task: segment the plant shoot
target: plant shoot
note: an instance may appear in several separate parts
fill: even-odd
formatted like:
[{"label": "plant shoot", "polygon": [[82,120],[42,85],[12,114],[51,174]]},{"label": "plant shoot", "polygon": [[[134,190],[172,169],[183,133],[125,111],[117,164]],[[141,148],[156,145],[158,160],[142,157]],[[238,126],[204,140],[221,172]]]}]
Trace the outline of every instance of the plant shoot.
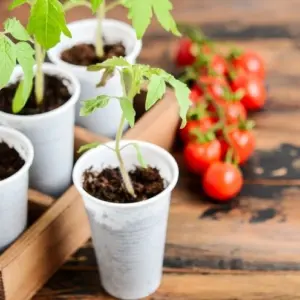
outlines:
[{"label": "plant shoot", "polygon": [[[103,108],[108,105],[110,98],[118,98],[123,113],[121,119],[115,139],[115,146],[113,150],[116,154],[124,184],[127,190],[133,197],[135,196],[133,187],[131,183],[130,178],[125,168],[124,162],[121,153],[120,143],[122,136],[125,121],[127,120],[130,126],[134,126],[136,113],[133,104],[135,96],[141,92],[141,88],[147,83],[148,89],[146,100],[145,109],[149,110],[156,102],[162,98],[166,90],[166,84],[170,85],[174,88],[176,97],[179,105],[179,114],[182,120],[182,128],[186,123],[186,117],[190,104],[189,95],[190,91],[186,84],[176,79],[170,74],[159,68],[151,68],[151,66],[139,64],[131,65],[123,58],[114,57],[105,61],[105,62],[88,67],[88,71],[98,71],[103,70],[104,74],[101,78],[108,78],[116,70],[120,73],[121,81],[123,89],[123,93],[122,97],[113,97],[105,95],[101,95],[94,99],[83,101],[83,105],[81,111],[81,116],[88,116],[98,109]],[[139,150],[138,145],[134,144],[135,149],[137,150],[138,160],[141,166],[145,167],[146,165]],[[93,143],[84,146],[78,151],[81,152],[98,146],[98,143]],[[98,86],[103,86],[102,80]]]},{"label": "plant shoot", "polygon": [[[69,37],[72,37],[66,25],[63,7],[59,0],[14,0],[9,9],[13,9],[24,4],[30,4],[30,14],[26,30],[19,21],[14,18],[7,20],[4,24],[4,32],[0,33],[0,67],[1,71],[0,88],[6,87],[11,77],[12,73],[18,62],[21,65],[24,75],[19,85],[13,100],[13,113],[17,113],[21,111],[25,105],[31,93],[34,79],[35,78],[35,96],[38,107],[43,102],[44,92],[44,76],[42,68],[45,57],[45,52],[54,46],[60,41],[60,37],[62,33]],[[15,43],[6,35],[10,34],[17,42]],[[36,64],[36,69],[35,76],[33,69]],[[34,49],[31,47],[34,43]]]}]

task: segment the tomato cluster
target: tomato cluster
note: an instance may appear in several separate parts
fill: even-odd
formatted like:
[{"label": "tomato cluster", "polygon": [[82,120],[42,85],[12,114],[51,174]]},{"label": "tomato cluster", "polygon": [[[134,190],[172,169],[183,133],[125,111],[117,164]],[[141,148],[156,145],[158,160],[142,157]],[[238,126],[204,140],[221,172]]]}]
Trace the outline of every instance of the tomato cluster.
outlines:
[{"label": "tomato cluster", "polygon": [[176,65],[184,68],[182,80],[188,83],[191,89],[190,98],[192,103],[187,116],[188,120],[187,125],[178,132],[184,144],[183,154],[186,166],[191,172],[200,176],[205,194],[218,201],[228,201],[239,193],[243,184],[243,176],[239,167],[247,161],[253,153],[255,148],[255,138],[252,130],[255,123],[247,119],[248,112],[260,110],[264,106],[266,99],[266,92],[264,83],[265,75],[265,69],[264,62],[258,53],[249,50],[243,51],[234,49],[227,55],[222,54],[215,50],[214,44],[206,38],[200,37],[194,32],[181,40],[176,57]]}]

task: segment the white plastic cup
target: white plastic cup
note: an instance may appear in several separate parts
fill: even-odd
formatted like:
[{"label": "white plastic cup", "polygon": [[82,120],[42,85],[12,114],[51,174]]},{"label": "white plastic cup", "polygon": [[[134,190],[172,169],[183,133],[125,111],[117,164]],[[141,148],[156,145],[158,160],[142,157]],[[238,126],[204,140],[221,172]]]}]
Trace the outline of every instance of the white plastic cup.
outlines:
[{"label": "white plastic cup", "polygon": [[26,162],[20,170],[10,177],[0,181],[0,253],[12,243],[23,232],[27,225],[28,195],[29,169],[32,165],[34,154],[33,146],[32,145],[28,138],[21,133],[13,129],[0,126],[0,143],[4,142],[15,149],[24,160]]},{"label": "white plastic cup", "polygon": [[[43,70],[46,74],[55,75],[63,79],[68,88],[71,95],[70,100],[60,107],[49,112],[33,115],[17,115],[0,112],[0,124],[17,129],[25,134],[31,141],[34,147],[35,155],[32,167],[30,170],[30,186],[35,189],[43,193],[56,197],[60,196],[72,183],[72,171],[74,160],[74,134],[75,112],[75,105],[78,100],[80,92],[80,85],[76,77],[70,73],[52,64],[46,63],[43,66]],[[15,82],[22,74],[22,69],[18,66],[14,71],[12,77],[11,82]]]},{"label": "white plastic cup", "polygon": [[[155,292],[161,283],[166,234],[171,194],[178,180],[178,166],[174,158],[165,150],[153,144],[146,142],[125,140],[121,142],[121,147],[135,141],[139,144],[143,157],[150,166],[159,168],[162,177],[167,181],[167,187],[162,193],[146,201],[129,204],[121,204],[111,203],[94,198],[82,188],[82,173],[91,166],[96,170],[100,170],[106,167],[117,167],[118,163],[115,153],[106,147],[102,146],[90,150],[80,157],[75,165],[73,173],[73,181],[83,199],[89,219],[94,247],[102,284],[105,290],[114,297],[121,299],[138,299],[146,297]],[[121,151],[128,171],[138,164],[137,156],[134,148],[129,146]],[[113,147],[115,142],[107,142],[107,145]]]},{"label": "white plastic cup", "polygon": [[[96,36],[97,19],[86,19],[69,23],[68,27],[72,34],[72,39],[65,36],[61,36],[61,42],[47,52],[48,56],[51,62],[63,69],[73,73],[79,79],[81,86],[80,100],[76,108],[76,124],[86,128],[94,133],[103,135],[112,138],[115,136],[121,117],[122,112],[118,99],[111,99],[109,103],[105,108],[96,111],[88,117],[81,117],[79,113],[82,105],[81,102],[85,100],[92,99],[99,95],[122,96],[122,88],[119,73],[115,72],[114,76],[110,79],[104,87],[98,88],[95,86],[100,82],[103,71],[95,72],[87,71],[87,67],[74,65],[64,62],[61,58],[61,54],[64,50],[68,49],[77,44],[84,43],[95,44]],[[126,50],[126,60],[131,63],[135,63],[136,59],[140,53],[142,46],[142,41],[137,39],[134,29],[126,23],[111,19],[105,19],[103,22],[103,31],[106,42],[113,43],[122,42]],[[127,123],[124,130],[128,125]]]}]

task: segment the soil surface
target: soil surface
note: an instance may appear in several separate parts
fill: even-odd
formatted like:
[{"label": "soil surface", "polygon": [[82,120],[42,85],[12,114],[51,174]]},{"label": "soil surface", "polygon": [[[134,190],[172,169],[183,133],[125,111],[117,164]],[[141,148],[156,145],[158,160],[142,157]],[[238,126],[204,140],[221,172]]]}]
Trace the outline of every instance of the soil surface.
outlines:
[{"label": "soil surface", "polygon": [[146,168],[137,167],[129,173],[135,192],[136,198],[132,197],[126,190],[123,183],[119,169],[120,168],[105,168],[100,173],[90,169],[86,170],[83,176],[84,177],[83,188],[91,195],[97,198],[108,202],[121,203],[125,204],[144,201],[157,195],[165,189],[164,181],[160,174],[158,169],[150,167]]},{"label": "soil surface", "polygon": [[25,162],[14,148],[10,148],[5,142],[1,141],[0,142],[0,180],[3,180],[13,175],[21,169],[25,163]]},{"label": "soil surface", "polygon": [[124,46],[120,43],[109,45],[108,44],[104,46],[104,56],[100,58],[96,55],[95,46],[92,44],[86,44],[82,43],[74,46],[71,48],[64,51],[61,55],[61,59],[66,62],[74,65],[87,66],[95,64],[100,63],[114,56],[118,57],[122,57],[126,56],[126,51]]},{"label": "soil surface", "polygon": [[[33,84],[33,88],[30,97],[22,111],[17,114],[21,115],[32,115],[44,113],[55,109],[61,106],[67,102],[71,98],[71,94],[70,94],[66,85],[64,84],[62,79],[54,76],[45,75],[44,79],[45,86],[43,103],[38,106],[36,102],[36,99],[34,91],[35,89],[35,83]],[[16,90],[18,86],[19,82],[17,82],[6,87],[0,90],[0,110],[8,113],[12,113],[12,103]]]}]

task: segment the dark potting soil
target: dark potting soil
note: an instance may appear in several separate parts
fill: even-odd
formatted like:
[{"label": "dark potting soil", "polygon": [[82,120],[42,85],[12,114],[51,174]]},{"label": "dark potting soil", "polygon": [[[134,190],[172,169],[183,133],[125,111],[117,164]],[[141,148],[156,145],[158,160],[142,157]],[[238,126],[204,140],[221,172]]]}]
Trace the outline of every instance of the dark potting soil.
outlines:
[{"label": "dark potting soil", "polygon": [[73,46],[73,47],[62,52],[61,57],[62,60],[68,63],[75,65],[83,66],[87,66],[103,62],[103,61],[114,56],[119,57],[124,57],[126,54],[125,47],[120,43],[113,44],[109,45],[108,44],[104,46],[104,56],[100,58],[96,55],[95,46],[92,44],[87,44],[83,43]]},{"label": "dark potting soil", "polygon": [[[44,84],[45,88],[44,92],[44,96],[42,104],[38,106],[36,102],[36,99],[34,91],[35,89],[35,82],[33,85],[32,91],[28,100],[24,108],[17,114],[22,115],[33,115],[47,112],[55,109],[61,106],[67,102],[71,98],[71,94],[70,94],[66,85],[64,84],[62,79],[55,76],[45,75],[44,80]],[[18,86],[19,82],[17,82],[6,87],[0,90],[0,111],[3,111],[7,113],[12,113],[12,103],[16,90]]]},{"label": "dark potting soil", "polygon": [[1,141],[0,142],[0,181],[5,179],[13,175],[21,169],[25,163],[25,162],[14,148],[10,148],[5,142]]},{"label": "dark potting soil", "polygon": [[123,183],[119,169],[120,168],[106,168],[99,172],[89,169],[84,172],[83,177],[83,186],[84,190],[94,197],[108,202],[129,204],[130,203],[138,202],[147,200],[161,193],[165,188],[164,181],[160,174],[158,169],[150,167],[146,168],[137,167],[128,173],[130,177],[136,194],[136,198],[132,197],[126,190]]}]

